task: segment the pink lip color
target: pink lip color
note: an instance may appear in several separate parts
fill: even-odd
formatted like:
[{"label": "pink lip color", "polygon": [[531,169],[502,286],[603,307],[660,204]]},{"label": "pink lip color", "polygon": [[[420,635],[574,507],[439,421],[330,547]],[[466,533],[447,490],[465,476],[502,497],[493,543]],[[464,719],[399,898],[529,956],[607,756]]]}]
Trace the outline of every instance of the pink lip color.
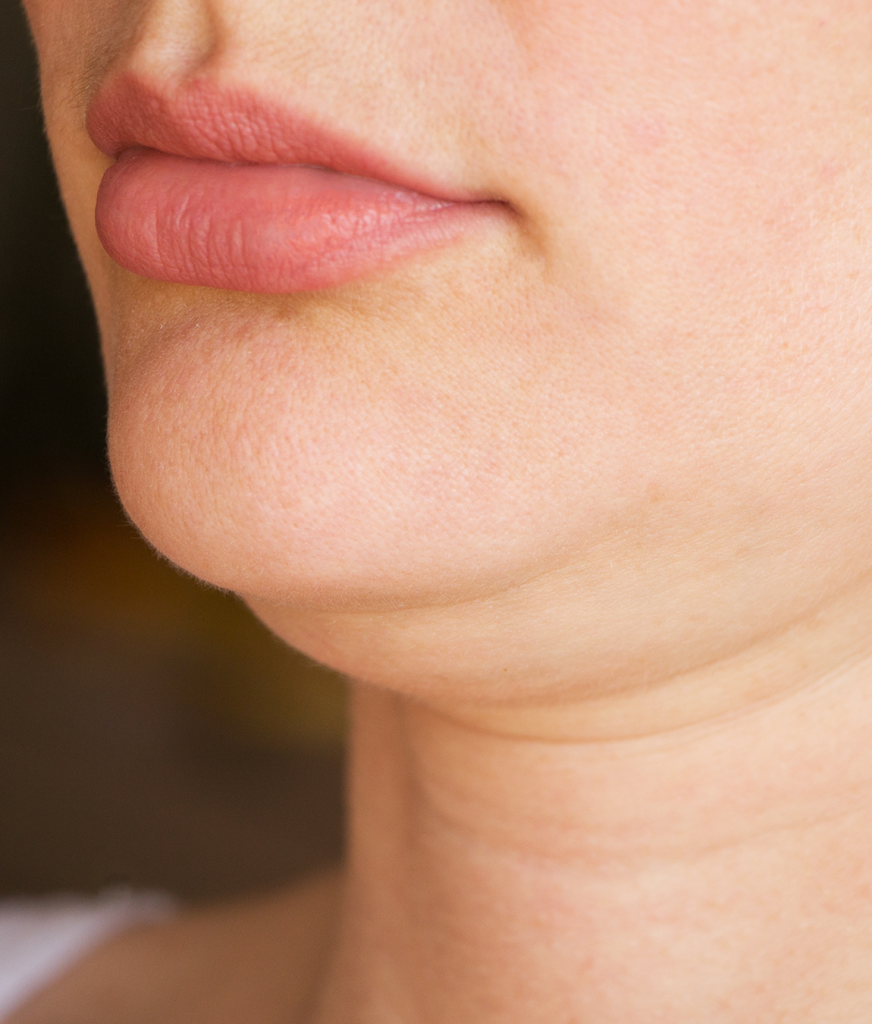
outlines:
[{"label": "pink lip color", "polygon": [[185,158],[142,149],[126,151],[105,175],[99,191],[96,214],[98,233],[107,251],[120,265],[142,276],[168,282],[270,294],[319,289],[346,282],[408,254],[449,239],[456,232],[463,207],[379,182],[319,168],[278,165],[235,165]]},{"label": "pink lip color", "polygon": [[477,216],[491,214],[501,205],[447,186],[434,186],[442,195],[430,195],[430,183],[287,113],[238,92],[219,92],[197,83],[170,97],[132,77],[122,75],[99,93],[89,111],[88,130],[100,149],[118,159],[105,175],[98,194],[96,216],[98,234],[107,252],[124,268],[156,280],[250,292],[275,294],[332,287],[378,270],[407,255],[450,241]]}]

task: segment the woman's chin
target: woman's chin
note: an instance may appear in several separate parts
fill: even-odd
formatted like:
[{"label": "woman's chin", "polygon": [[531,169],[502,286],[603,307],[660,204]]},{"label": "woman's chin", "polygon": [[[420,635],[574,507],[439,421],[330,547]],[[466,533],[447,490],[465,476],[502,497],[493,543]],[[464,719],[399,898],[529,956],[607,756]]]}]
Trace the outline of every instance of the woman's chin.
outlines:
[{"label": "woman's chin", "polygon": [[[453,603],[483,598],[555,567],[579,523],[587,531],[612,482],[602,467],[594,484],[573,461],[550,466],[545,454],[567,447],[565,434],[592,434],[557,404],[543,416],[526,384],[531,373],[560,375],[562,368],[507,338],[483,311],[460,336],[429,334],[437,315],[425,316],[421,297],[390,298],[419,310],[412,331],[405,311],[395,323],[367,292],[354,310],[335,300],[267,301],[200,290],[159,292],[138,285],[149,305],[116,328],[111,377],[109,449],[118,492],[132,520],[155,547],[181,568],[210,583],[248,596],[308,608],[372,609]],[[501,382],[486,367],[502,359],[512,369]]]},{"label": "woman's chin", "polygon": [[509,532],[502,516],[487,517],[488,509],[421,489],[419,480],[395,478],[389,485],[374,470],[369,485],[340,463],[328,480],[308,463],[285,460],[269,469],[258,459],[223,462],[219,453],[205,455],[186,445],[172,446],[170,438],[152,437],[147,445],[134,438],[110,445],[117,492],[132,522],[161,554],[186,572],[210,584],[252,599],[303,610],[368,613],[397,609],[452,605],[489,598],[551,568],[545,555],[521,529]]}]

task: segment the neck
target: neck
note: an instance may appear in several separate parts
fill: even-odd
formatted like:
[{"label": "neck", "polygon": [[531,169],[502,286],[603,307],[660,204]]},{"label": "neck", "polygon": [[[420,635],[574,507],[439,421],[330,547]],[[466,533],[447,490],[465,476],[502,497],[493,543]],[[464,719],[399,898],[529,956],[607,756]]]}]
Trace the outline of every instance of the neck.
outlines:
[{"label": "neck", "polygon": [[733,1022],[770,1019],[848,1021],[872,1018],[872,815],[872,696],[868,666],[859,664],[838,678],[701,724],[633,739],[545,742],[471,726],[406,697],[362,686],[355,695],[351,780],[351,843],[344,920],[317,1024],[391,1024],[592,1021],[602,1024]]}]

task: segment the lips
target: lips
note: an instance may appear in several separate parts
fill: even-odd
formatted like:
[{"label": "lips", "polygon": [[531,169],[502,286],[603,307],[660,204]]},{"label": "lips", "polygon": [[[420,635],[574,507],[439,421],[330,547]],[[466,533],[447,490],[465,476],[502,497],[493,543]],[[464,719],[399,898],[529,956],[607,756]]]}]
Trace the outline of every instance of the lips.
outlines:
[{"label": "lips", "polygon": [[463,190],[431,182],[416,169],[391,166],[387,159],[255,96],[198,83],[169,95],[127,74],[105,85],[89,109],[88,130],[97,147],[117,161],[105,174],[97,196],[96,219],[98,234],[109,255],[122,266],[139,275],[161,281],[257,293],[278,294],[336,286],[379,271],[412,254],[448,243],[503,205]]}]

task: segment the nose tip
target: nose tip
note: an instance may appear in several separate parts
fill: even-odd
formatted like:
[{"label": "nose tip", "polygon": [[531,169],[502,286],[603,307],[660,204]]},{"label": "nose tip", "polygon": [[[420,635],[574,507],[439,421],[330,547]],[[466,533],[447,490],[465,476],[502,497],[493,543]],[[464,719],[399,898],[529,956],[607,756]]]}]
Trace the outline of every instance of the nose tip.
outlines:
[{"label": "nose tip", "polygon": [[131,22],[126,33],[127,42],[114,57],[113,65],[122,64],[129,70],[147,77],[168,81],[187,78],[213,62],[220,51],[225,33],[218,8],[211,0],[145,0],[140,4],[132,5],[130,13]]}]

